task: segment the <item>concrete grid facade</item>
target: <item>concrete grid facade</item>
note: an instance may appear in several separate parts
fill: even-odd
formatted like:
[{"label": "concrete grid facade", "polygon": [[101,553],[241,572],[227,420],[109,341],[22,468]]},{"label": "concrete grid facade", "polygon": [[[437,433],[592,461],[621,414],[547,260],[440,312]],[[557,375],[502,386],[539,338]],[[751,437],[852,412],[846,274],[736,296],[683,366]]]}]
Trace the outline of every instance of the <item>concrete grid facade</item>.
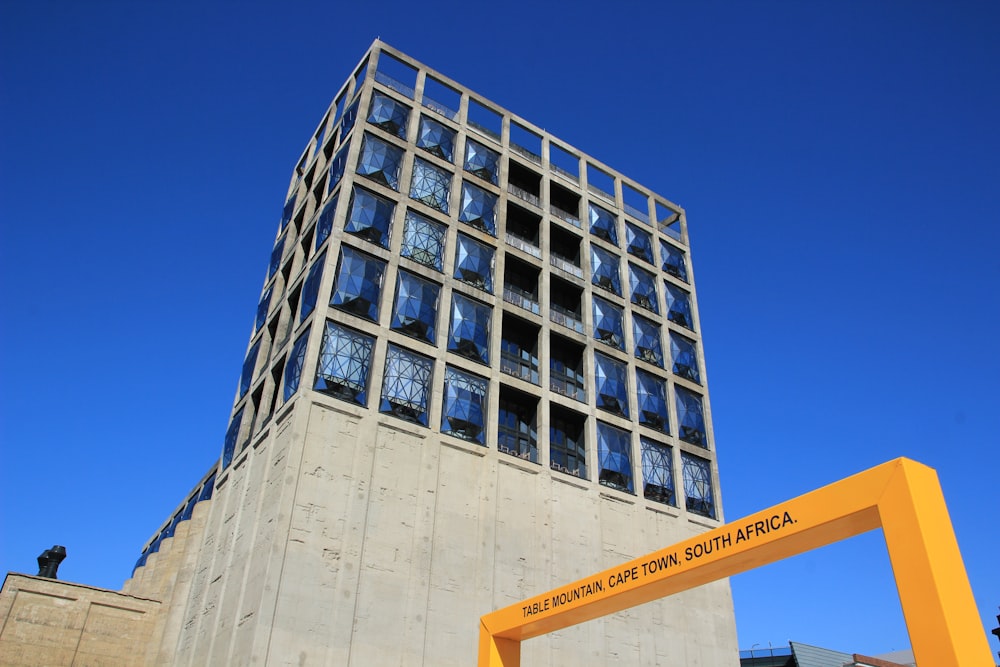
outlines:
[{"label": "concrete grid facade", "polygon": [[[162,664],[474,665],[479,615],[709,529],[722,521],[714,443],[684,210],[546,132],[377,40],[335,98],[295,168],[264,284],[220,463],[147,546],[125,593],[166,601],[160,647],[151,653]],[[704,587],[524,644],[524,664],[738,664],[736,634],[728,582]]]}]

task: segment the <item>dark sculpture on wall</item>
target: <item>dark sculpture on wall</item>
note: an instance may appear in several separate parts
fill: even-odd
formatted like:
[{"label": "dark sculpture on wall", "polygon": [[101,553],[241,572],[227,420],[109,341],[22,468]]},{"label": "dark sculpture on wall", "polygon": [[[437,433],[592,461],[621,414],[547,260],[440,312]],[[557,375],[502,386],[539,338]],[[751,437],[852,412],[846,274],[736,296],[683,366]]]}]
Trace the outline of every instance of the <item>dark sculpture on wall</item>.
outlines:
[{"label": "dark sculpture on wall", "polygon": [[37,559],[39,567],[39,571],[37,576],[55,579],[57,579],[57,571],[60,564],[66,557],[66,549],[62,546],[56,545],[49,549],[44,551]]}]

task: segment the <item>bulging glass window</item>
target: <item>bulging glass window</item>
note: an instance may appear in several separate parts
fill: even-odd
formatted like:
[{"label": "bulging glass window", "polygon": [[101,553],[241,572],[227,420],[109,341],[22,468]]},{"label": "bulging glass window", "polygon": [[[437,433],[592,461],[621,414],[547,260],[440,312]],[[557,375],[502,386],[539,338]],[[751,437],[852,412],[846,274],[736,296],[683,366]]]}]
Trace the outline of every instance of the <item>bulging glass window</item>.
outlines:
[{"label": "bulging glass window", "polygon": [[440,286],[401,269],[397,276],[396,292],[390,324],[390,328],[433,344],[436,336],[436,320]]},{"label": "bulging glass window", "polygon": [[671,244],[661,240],[660,243],[662,263],[662,268],[666,273],[689,283],[688,277],[685,254],[682,250]]},{"label": "bulging glass window", "polygon": [[604,289],[620,296],[622,292],[619,269],[619,260],[617,256],[597,246],[591,246],[591,261],[592,283]]},{"label": "bulging glass window", "polygon": [[452,297],[452,309],[448,343],[448,349],[468,358],[485,364],[489,364],[489,335],[491,314],[492,310],[490,306],[466,297],[455,292]]},{"label": "bulging glass window", "polygon": [[385,270],[385,263],[377,259],[346,246],[342,246],[334,288],[331,298],[330,305],[370,320],[377,321],[382,281]]},{"label": "bulging glass window", "polygon": [[628,253],[653,265],[653,251],[651,235],[633,224],[626,222],[626,244]]},{"label": "bulging glass window", "polygon": [[683,482],[684,486],[686,509],[690,512],[711,518],[715,518],[715,509],[711,470],[709,461],[681,451]]},{"label": "bulging glass window", "polygon": [[430,393],[433,369],[433,360],[394,345],[389,345],[387,349],[379,411],[411,422],[427,426],[428,422],[428,397]]},{"label": "bulging glass window", "polygon": [[454,155],[454,149],[455,131],[439,122],[422,115],[420,118],[416,145],[421,148],[449,162],[453,161]]},{"label": "bulging glass window", "polygon": [[458,370],[449,366],[446,370],[442,415],[441,432],[483,445],[485,445],[485,417],[487,402],[487,380]]},{"label": "bulging glass window", "polygon": [[247,392],[251,384],[256,366],[256,363],[260,347],[260,339],[250,349],[246,356],[242,369],[239,387],[239,397],[242,398]]},{"label": "bulging glass window", "polygon": [[466,141],[464,166],[465,170],[495,185],[498,181],[498,172],[499,154],[477,142],[470,139]]},{"label": "bulging glass window", "polygon": [[273,284],[266,288],[259,302],[257,309],[255,321],[254,332],[258,332],[265,322],[269,311],[273,288]]},{"label": "bulging glass window", "polygon": [[708,449],[708,442],[704,414],[703,397],[684,388],[675,385],[675,395],[678,420],[678,435],[680,439],[690,443]]},{"label": "bulging glass window", "polygon": [[493,269],[494,249],[462,234],[458,233],[454,277],[489,293],[493,293]]},{"label": "bulging glass window", "polygon": [[590,233],[611,243],[617,246],[618,242],[617,222],[616,216],[612,213],[592,203],[588,204],[589,211]]},{"label": "bulging glass window", "polygon": [[413,167],[409,197],[439,211],[447,213],[449,209],[451,175],[447,171],[438,168],[426,161],[415,157]]},{"label": "bulging glass window", "polygon": [[690,301],[690,295],[685,291],[667,282],[666,284],[666,294],[668,311],[667,318],[673,322],[691,330],[694,330],[693,316]]},{"label": "bulging glass window", "polygon": [[325,252],[315,260],[304,283],[301,294],[299,322],[305,320],[315,308],[323,269],[325,262]]},{"label": "bulging glass window", "polygon": [[631,459],[631,439],[629,433],[599,421],[597,425],[598,455],[600,469],[599,478],[600,484],[625,492],[633,493],[633,479]]},{"label": "bulging glass window", "polygon": [[418,214],[408,210],[405,215],[403,236],[400,252],[403,257],[407,257],[424,265],[439,271],[443,270],[443,258],[447,227]]},{"label": "bulging glass window", "polygon": [[237,441],[239,436],[244,409],[241,407],[239,411],[233,416],[225,436],[222,463],[223,468],[227,467],[231,462],[236,452]]},{"label": "bulging glass window", "polygon": [[672,454],[671,447],[640,437],[643,477],[643,494],[646,499],[669,505],[676,505]]},{"label": "bulging glass window", "polygon": [[315,249],[319,249],[332,232],[335,212],[339,196],[339,193],[332,197],[329,201],[323,208],[317,220],[315,236]]},{"label": "bulging glass window", "polygon": [[375,339],[372,337],[327,320],[322,340],[314,389],[343,400],[363,406],[367,405],[367,392],[370,367]]},{"label": "bulging glass window", "polygon": [[666,398],[666,384],[663,379],[641,370],[636,370],[636,383],[639,423],[663,432],[669,432],[669,419]]},{"label": "bulging glass window", "polygon": [[627,370],[625,364],[599,353],[595,353],[594,358],[595,389],[597,396],[597,407],[623,417],[628,417],[629,413],[627,385]]},{"label": "bulging glass window", "polygon": [[624,350],[625,340],[623,329],[623,312],[621,308],[601,298],[593,297],[594,338],[610,346],[620,350]]},{"label": "bulging glass window", "polygon": [[701,383],[696,345],[695,341],[686,338],[671,331],[670,336],[670,343],[672,363],[672,372],[679,376],[697,383]]},{"label": "bulging glass window", "polygon": [[488,233],[496,237],[496,210],[497,197],[479,187],[463,181],[462,186],[462,199],[459,220]]},{"label": "bulging glass window", "polygon": [[288,401],[294,394],[297,390],[300,382],[305,358],[306,349],[308,341],[309,329],[307,328],[299,337],[296,341],[290,353],[285,367],[284,376],[284,401]]},{"label": "bulging glass window", "polygon": [[379,183],[387,186],[395,190],[399,190],[399,172],[403,152],[401,148],[377,138],[370,134],[365,134],[357,167],[357,173]]},{"label": "bulging glass window", "polygon": [[635,348],[634,353],[635,357],[652,364],[662,367],[664,359],[660,335],[660,327],[653,322],[637,315],[633,314],[632,319]]},{"label": "bulging glass window", "polygon": [[394,135],[405,139],[410,108],[379,92],[374,92],[372,96],[368,122]]},{"label": "bulging glass window", "polygon": [[394,209],[394,202],[362,188],[354,186],[351,196],[350,210],[345,225],[346,232],[365,239],[382,247],[388,247],[391,223]]},{"label": "bulging glass window", "polygon": [[658,299],[656,291],[656,281],[652,273],[629,263],[630,298],[631,302],[654,313],[659,313]]}]

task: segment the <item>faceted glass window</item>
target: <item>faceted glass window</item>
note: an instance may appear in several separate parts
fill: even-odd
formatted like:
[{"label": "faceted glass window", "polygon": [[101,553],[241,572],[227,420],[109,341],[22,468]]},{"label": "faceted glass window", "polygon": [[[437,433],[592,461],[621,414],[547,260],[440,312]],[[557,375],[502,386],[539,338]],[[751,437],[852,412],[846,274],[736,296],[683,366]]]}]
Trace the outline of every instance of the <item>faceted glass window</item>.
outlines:
[{"label": "faceted glass window", "polygon": [[625,339],[623,329],[623,313],[622,309],[598,297],[593,297],[594,338],[617,349],[624,350]]},{"label": "faceted glass window", "polygon": [[663,353],[660,335],[660,327],[653,322],[636,315],[632,316],[635,346],[634,355],[637,358],[660,367],[663,367]]},{"label": "faceted glass window", "polygon": [[665,432],[669,432],[669,419],[666,398],[666,384],[664,380],[642,370],[636,370],[636,384],[639,419],[640,424]]},{"label": "faceted glass window", "polygon": [[685,255],[683,251],[672,245],[661,240],[660,243],[662,263],[662,269],[667,273],[688,283],[688,278]]},{"label": "faceted glass window", "polygon": [[353,128],[356,122],[360,99],[356,99],[347,109],[344,113],[341,125],[341,142]]},{"label": "faceted glass window", "polygon": [[390,328],[431,343],[435,342],[436,320],[440,286],[401,269],[397,276],[396,292],[390,324]]},{"label": "faceted glass window", "polygon": [[407,210],[405,218],[403,236],[400,252],[403,257],[407,257],[439,271],[443,270],[443,259],[446,231],[446,227],[412,211]]},{"label": "faceted glass window", "polygon": [[315,249],[319,249],[332,232],[335,213],[339,195],[333,196],[330,200],[324,207],[318,218],[316,225],[315,240]]},{"label": "faceted glass window", "polygon": [[422,115],[420,118],[416,145],[421,148],[439,157],[451,162],[454,156],[454,149],[455,131],[448,127],[434,120]]},{"label": "faceted glass window", "polygon": [[384,413],[391,414],[411,422],[427,426],[428,420],[427,410],[433,370],[432,360],[393,345],[388,345],[379,411]]},{"label": "faceted glass window", "polygon": [[299,337],[296,341],[290,353],[285,367],[284,376],[284,401],[288,401],[297,390],[299,385],[305,358],[306,348],[308,341],[309,329],[307,328]]},{"label": "faceted glass window", "polygon": [[619,260],[617,256],[597,246],[591,246],[591,257],[592,283],[620,296],[621,292],[621,286],[619,268]]},{"label": "faceted glass window", "polygon": [[626,223],[626,238],[627,252],[632,255],[641,259],[651,264],[654,262],[651,235],[630,223]]},{"label": "faceted glass window", "polygon": [[375,258],[359,252],[346,246],[342,246],[337,275],[330,305],[376,322],[378,318],[379,300],[385,268],[385,263]]},{"label": "faceted glass window", "polygon": [[370,366],[375,339],[327,320],[323,335],[314,389],[343,400],[364,406],[367,404],[367,395]]},{"label": "faceted glass window", "polygon": [[485,416],[487,404],[487,380],[464,372],[448,366],[446,372],[442,413],[441,432],[485,446]]},{"label": "faceted glass window", "polygon": [[247,392],[251,384],[255,368],[260,346],[260,340],[258,340],[250,349],[246,355],[241,374],[239,389],[239,397],[242,398]]},{"label": "faceted glass window", "polygon": [[537,400],[521,392],[511,391],[502,388],[498,407],[497,430],[497,445],[500,452],[536,463],[538,462],[537,435],[535,421]]},{"label": "faceted glass window", "polygon": [[656,281],[653,274],[630,263],[629,264],[630,298],[631,302],[654,313],[659,313],[658,303],[658,299],[656,291]]},{"label": "faceted glass window", "polygon": [[405,139],[410,108],[389,97],[378,92],[374,92],[372,96],[368,122],[394,135]]},{"label": "faceted glass window", "polygon": [[257,309],[254,329],[254,333],[260,330],[266,320],[269,310],[273,289],[273,285],[269,285],[265,290],[259,302]]},{"label": "faceted glass window", "polygon": [[666,294],[668,311],[667,318],[673,322],[691,330],[694,329],[693,317],[690,302],[690,295],[685,291],[675,286],[670,283],[666,283]]},{"label": "faceted glass window", "polygon": [[412,173],[412,177],[409,196],[413,199],[442,212],[447,213],[449,209],[449,203],[451,176],[447,171],[438,168],[419,158],[415,158]]},{"label": "faceted glass window", "polygon": [[491,311],[491,306],[472,300],[455,292],[452,297],[452,310],[448,344],[448,349],[471,359],[487,364],[489,363],[489,338]]},{"label": "faceted glass window", "polygon": [[678,420],[678,435],[680,439],[690,443],[708,449],[708,444],[704,416],[703,397],[682,387],[675,386],[675,398]]},{"label": "faceted glass window", "polygon": [[606,240],[615,245],[618,244],[617,222],[614,214],[600,207],[591,203],[588,205],[589,211],[590,233],[598,237]]},{"label": "faceted glass window", "polygon": [[235,454],[236,447],[241,425],[244,408],[241,408],[232,418],[225,437],[222,464],[223,468],[227,467],[231,462]]},{"label": "faceted glass window", "polygon": [[357,173],[389,187],[395,190],[399,190],[399,171],[403,152],[401,148],[381,140],[369,134],[365,134],[357,167]]},{"label": "faceted glass window", "polygon": [[356,186],[352,190],[350,209],[345,225],[345,231],[387,248],[389,239],[391,222],[394,209],[394,202]]},{"label": "faceted glass window", "polygon": [[272,251],[269,263],[267,277],[268,281],[277,271],[283,257],[285,241],[287,237],[282,237],[275,246]]},{"label": "faceted glass window", "polygon": [[498,181],[498,172],[499,154],[492,150],[470,139],[466,141],[464,166],[465,170],[495,185]]},{"label": "faceted glass window", "polygon": [[671,332],[670,337],[670,343],[672,363],[672,372],[679,376],[697,383],[701,383],[697,353],[696,342]]},{"label": "faceted glass window", "polygon": [[682,451],[681,456],[686,509],[690,512],[711,518],[715,518],[714,496],[712,486],[711,470],[709,461]]},{"label": "faceted glass window", "polygon": [[297,198],[297,193],[293,193],[286,202],[284,206],[279,226],[279,231],[285,229],[291,220],[294,212]]},{"label": "faceted glass window", "polygon": [[631,458],[631,439],[628,432],[598,421],[597,428],[598,454],[600,471],[599,476],[599,484],[633,494],[633,480]]},{"label": "faceted glass window", "polygon": [[345,172],[349,145],[345,144],[336,154],[331,161],[329,169],[329,187],[331,190],[338,185]]},{"label": "faceted glass window", "polygon": [[669,505],[676,505],[671,447],[640,437],[643,478],[643,494],[646,499]]},{"label": "faceted glass window", "polygon": [[304,283],[301,294],[299,322],[303,321],[314,309],[316,305],[320,283],[322,276],[323,267],[325,263],[325,253],[316,259],[312,266]]},{"label": "faceted glass window", "polygon": [[595,388],[597,395],[597,407],[624,417],[629,417],[627,383],[627,372],[625,364],[599,353],[595,353],[594,358]]},{"label": "faceted glass window", "polygon": [[585,416],[552,405],[550,416],[550,468],[581,478],[587,478],[586,461],[586,447],[584,431]]},{"label": "faceted glass window", "polygon": [[495,237],[496,233],[496,210],[497,197],[479,187],[463,181],[462,186],[462,198],[461,209],[459,213],[459,220],[484,231]]},{"label": "faceted glass window", "polygon": [[489,293],[493,293],[493,268],[494,248],[458,233],[454,277]]}]

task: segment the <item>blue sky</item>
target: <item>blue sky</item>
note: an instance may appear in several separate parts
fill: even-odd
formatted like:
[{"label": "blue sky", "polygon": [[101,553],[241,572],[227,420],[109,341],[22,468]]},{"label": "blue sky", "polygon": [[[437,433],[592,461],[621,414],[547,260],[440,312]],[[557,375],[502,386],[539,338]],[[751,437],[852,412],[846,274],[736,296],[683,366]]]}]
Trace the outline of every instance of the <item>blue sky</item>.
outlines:
[{"label": "blue sky", "polygon": [[[118,589],[146,540],[218,456],[289,174],[325,109],[370,42],[377,36],[687,208],[726,514],[731,520],[896,457],[907,456],[937,468],[983,621],[994,628],[1000,589],[996,573],[1000,352],[1000,260],[1000,123],[1000,4],[993,1],[891,2],[495,3],[129,2],[0,2],[0,270],[7,300],[0,321],[0,570],[35,573],[35,556],[57,542],[69,550],[61,578]],[[740,647],[801,642],[872,654],[910,645],[880,531],[733,578]]]}]

